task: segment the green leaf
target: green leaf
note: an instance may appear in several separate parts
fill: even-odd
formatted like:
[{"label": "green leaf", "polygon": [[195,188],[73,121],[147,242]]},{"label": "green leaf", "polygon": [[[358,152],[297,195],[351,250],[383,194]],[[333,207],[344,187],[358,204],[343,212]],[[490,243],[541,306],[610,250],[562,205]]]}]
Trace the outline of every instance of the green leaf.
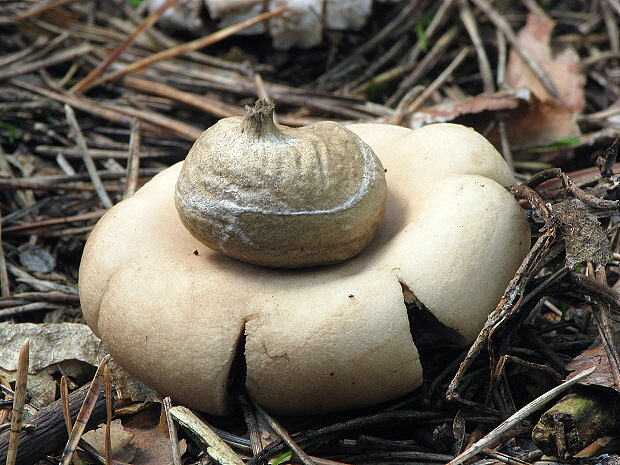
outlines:
[{"label": "green leaf", "polygon": [[429,25],[431,21],[431,17],[420,17],[416,22],[416,33],[418,42],[422,51],[426,52],[428,49],[428,43],[427,39],[425,35],[425,28]]},{"label": "green leaf", "polygon": [[0,131],[6,133],[7,136],[10,143],[13,143],[20,135],[20,131],[16,126],[11,123],[0,121]]}]

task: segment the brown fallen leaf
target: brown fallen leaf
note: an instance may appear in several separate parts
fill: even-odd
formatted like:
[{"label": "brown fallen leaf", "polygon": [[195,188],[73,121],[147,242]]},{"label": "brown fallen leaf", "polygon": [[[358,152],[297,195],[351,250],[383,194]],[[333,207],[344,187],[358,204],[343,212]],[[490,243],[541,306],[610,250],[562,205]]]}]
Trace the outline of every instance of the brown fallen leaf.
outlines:
[{"label": "brown fallen leaf", "polygon": [[[533,97],[529,108],[525,113],[506,119],[506,130],[511,149],[524,149],[534,147],[546,147],[556,142],[579,137],[581,133],[575,121],[575,114],[552,101],[540,101]],[[487,136],[498,146],[499,136],[494,133]]]},{"label": "brown fallen leaf", "polygon": [[[135,446],[130,444],[134,437],[133,433],[125,430],[122,425],[120,420],[114,420],[111,424],[111,442],[112,458],[119,461],[125,462],[129,462],[133,460],[135,455]],[[106,426],[104,424],[95,430],[89,431],[81,437],[96,449],[103,454],[105,447],[105,432]]]},{"label": "brown fallen leaf", "polygon": [[516,89],[526,88],[530,90],[539,102],[531,106],[526,114],[516,119],[507,119],[507,132],[510,143],[514,148],[523,148],[548,145],[561,140],[579,136],[580,132],[575,116],[585,109],[585,77],[580,71],[579,56],[573,48],[567,48],[555,56],[551,44],[551,35],[556,23],[548,16],[541,13],[529,13],[526,24],[518,33],[518,38],[521,45],[527,49],[542,66],[559,92],[559,99],[555,99],[548,93],[523,60],[513,48],[510,52],[506,72],[505,83],[508,87]]},{"label": "brown fallen leaf", "polygon": [[[0,323],[0,375],[10,381],[14,381],[19,351],[23,342],[27,337],[32,340],[30,371],[28,382],[28,391],[33,398],[32,404],[39,408],[49,404],[55,400],[57,388],[57,379],[60,372],[79,382],[90,379],[93,369],[106,354],[107,350],[86,324],[73,323],[42,324],[24,323]],[[153,400],[157,396],[154,392],[133,378],[113,361],[111,365],[114,384],[119,398],[136,400]]]},{"label": "brown fallen leaf", "polygon": [[[467,117],[476,116],[488,112],[513,112],[522,113],[525,108],[529,108],[532,94],[528,89],[514,91],[512,90],[504,90],[489,94],[483,94],[462,100],[443,102],[440,104],[424,108],[413,113],[407,114],[402,120],[400,124],[414,129],[429,124],[441,122],[452,122],[456,120],[460,117]],[[389,123],[389,117],[379,120]]]},{"label": "brown fallen leaf", "polygon": [[591,348],[585,350],[567,364],[566,369],[572,372],[566,379],[570,379],[585,368],[596,367],[595,371],[587,378],[579,383],[583,385],[614,389],[616,388],[611,371],[610,364],[603,345],[599,344],[598,346]]},{"label": "brown fallen leaf", "polygon": [[[170,465],[172,462],[172,454],[170,440],[167,436],[167,430],[165,433],[160,427],[160,417],[161,413],[156,404],[152,404],[150,408],[143,410],[138,413],[123,418],[123,426],[124,430],[132,434],[133,438],[130,444],[135,448],[135,456],[131,463],[134,465]],[[187,445],[184,439],[179,441],[179,445],[181,456],[187,449]]]},{"label": "brown fallen leaf", "polygon": [[566,264],[572,269],[581,263],[590,262],[600,265],[607,265],[612,259],[612,250],[605,231],[595,216],[587,211],[579,201],[563,200],[553,205],[552,217],[559,225],[565,240],[566,248]]}]

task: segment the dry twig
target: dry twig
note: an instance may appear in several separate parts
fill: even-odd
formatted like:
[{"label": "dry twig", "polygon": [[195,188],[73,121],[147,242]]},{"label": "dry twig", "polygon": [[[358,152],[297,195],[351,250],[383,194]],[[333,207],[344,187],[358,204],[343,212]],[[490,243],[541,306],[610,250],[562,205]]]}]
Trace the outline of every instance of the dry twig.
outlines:
[{"label": "dry twig", "polygon": [[90,386],[70,435],[60,460],[61,465],[69,465],[77,446],[86,427],[89,418],[94,408],[104,383],[104,370],[110,360],[110,356],[106,355],[102,360],[98,368],[94,378]]},{"label": "dry twig", "polygon": [[11,414],[11,419],[10,436],[6,459],[6,465],[15,465],[17,458],[22,429],[23,410],[26,398],[26,383],[28,375],[29,361],[30,340],[28,337],[24,342],[20,351],[19,355],[13,403]]},{"label": "dry twig", "polygon": [[595,366],[581,373],[580,373],[570,380],[563,383],[535,399],[529,403],[503,422],[492,431],[448,463],[448,465],[460,465],[475,456],[486,448],[492,448],[498,445],[499,442],[506,439],[506,435],[510,433],[518,423],[535,411],[545,406],[547,402],[568,389],[579,381],[584,379],[594,372]]}]

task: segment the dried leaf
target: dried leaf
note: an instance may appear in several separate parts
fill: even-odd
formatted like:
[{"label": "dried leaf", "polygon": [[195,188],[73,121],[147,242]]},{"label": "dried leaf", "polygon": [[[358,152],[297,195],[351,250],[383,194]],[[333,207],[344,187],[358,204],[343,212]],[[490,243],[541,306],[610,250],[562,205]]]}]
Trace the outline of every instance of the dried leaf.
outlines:
[{"label": "dried leaf", "polygon": [[517,148],[548,145],[556,141],[579,136],[580,132],[575,120],[575,115],[582,112],[585,107],[585,78],[580,72],[579,57],[573,49],[569,48],[554,56],[551,45],[551,34],[556,23],[547,15],[532,13],[528,15],[526,24],[518,34],[520,44],[527,49],[542,66],[558,90],[560,96],[557,101],[549,94],[514,49],[510,51],[506,72],[505,84],[513,88],[528,88],[538,99],[541,103],[535,106],[522,118],[507,121],[507,130],[510,143]]},{"label": "dried leaf", "polygon": [[[566,369],[574,372],[566,378],[570,379],[574,374],[579,372],[586,368],[596,367],[595,371],[586,379],[579,383],[583,385],[590,385],[608,388],[615,389],[615,385],[608,358],[602,343],[595,347],[587,349],[581,353],[567,364]],[[620,345],[617,345],[616,350],[620,349]]]},{"label": "dried leaf", "polygon": [[512,111],[528,107],[531,96],[530,92],[526,90],[506,90],[488,94],[484,94],[454,102],[444,102],[438,105],[427,107],[412,114],[406,116],[401,123],[406,126],[412,128],[417,128],[428,124],[442,122],[450,122],[461,116],[476,115],[485,112],[503,112]]},{"label": "dried leaf", "polygon": [[[506,120],[506,131],[511,147],[515,149],[521,149],[531,147],[543,147],[548,146],[556,142],[579,137],[580,132],[576,124],[573,113],[563,108],[552,101],[540,102],[534,96],[531,104],[526,112],[515,117]],[[495,140],[498,136],[492,135],[491,139]]]},{"label": "dried leaf", "polygon": [[612,259],[612,251],[607,237],[598,220],[591,214],[586,211],[575,201],[565,201],[553,205],[553,217],[560,225],[566,244],[566,264],[571,268],[585,262],[592,262],[596,264],[605,265]]},{"label": "dried leaf", "polygon": [[[131,445],[135,447],[136,454],[131,463],[134,465],[170,465],[172,462],[172,456],[170,440],[166,432],[159,427],[160,421],[160,409],[153,405],[150,408],[123,418],[123,426],[125,431],[132,433],[133,437]],[[184,439],[179,441],[179,448],[182,455],[187,449],[187,445]]]},{"label": "dried leaf", "polygon": [[43,248],[40,246],[28,246],[20,251],[19,257],[20,263],[30,271],[32,272],[49,273],[55,269],[56,262],[53,256]]},{"label": "dried leaf", "polygon": [[[134,434],[124,429],[120,419],[112,421],[110,431],[112,459],[124,462],[129,462],[133,460],[136,452],[135,446],[131,444]],[[105,434],[106,426],[102,425],[96,429],[83,434],[82,438],[101,453],[103,454],[105,450]]]},{"label": "dried leaf", "polygon": [[[585,107],[585,94],[584,90],[585,78],[580,72],[579,57],[573,48],[567,48],[554,58],[551,46],[551,35],[556,23],[546,14],[529,13],[525,27],[518,34],[519,41],[541,64],[558,90],[560,97],[558,105],[574,113],[581,113]],[[520,57],[515,50],[511,50],[507,66],[505,82],[512,88],[528,88],[543,102],[554,100]]]},{"label": "dried leaf", "polygon": [[[32,405],[42,407],[54,401],[56,394],[55,374],[62,373],[79,382],[89,381],[101,359],[107,354],[107,350],[87,325],[74,323],[42,324],[22,323],[18,324],[0,323],[0,374],[10,381],[14,380],[19,351],[24,340],[29,337],[32,342],[30,354],[30,374],[27,385],[28,391],[33,397]],[[156,397],[154,392],[130,376],[118,365],[111,363],[113,383],[120,398],[130,398],[134,400],[152,400]]]}]

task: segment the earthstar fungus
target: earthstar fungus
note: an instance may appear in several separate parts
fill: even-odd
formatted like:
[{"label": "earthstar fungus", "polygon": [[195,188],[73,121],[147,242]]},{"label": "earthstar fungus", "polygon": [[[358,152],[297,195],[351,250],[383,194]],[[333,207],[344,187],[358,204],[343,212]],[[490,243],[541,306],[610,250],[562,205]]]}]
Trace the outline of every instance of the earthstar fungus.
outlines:
[{"label": "earthstar fungus", "polygon": [[503,187],[516,182],[502,158],[484,138],[471,129],[452,124],[436,124],[413,130],[389,125],[357,124],[347,127],[373,149],[387,171],[387,205],[383,219],[370,243],[358,254],[337,264],[293,269],[270,268],[247,263],[212,250],[187,232],[175,209],[174,192],[183,164],[179,163],[163,171],[130,198],[116,205],[98,222],[87,243],[80,270],[80,293],[84,314],[93,331],[100,336],[115,359],[145,384],[189,407],[216,414],[224,414],[230,406],[228,399],[230,370],[237,351],[244,351],[246,386],[252,396],[269,411],[287,414],[320,413],[372,405],[406,394],[421,384],[422,370],[411,334],[405,299],[419,301],[462,342],[474,340],[529,248],[529,227],[522,210]]}]

